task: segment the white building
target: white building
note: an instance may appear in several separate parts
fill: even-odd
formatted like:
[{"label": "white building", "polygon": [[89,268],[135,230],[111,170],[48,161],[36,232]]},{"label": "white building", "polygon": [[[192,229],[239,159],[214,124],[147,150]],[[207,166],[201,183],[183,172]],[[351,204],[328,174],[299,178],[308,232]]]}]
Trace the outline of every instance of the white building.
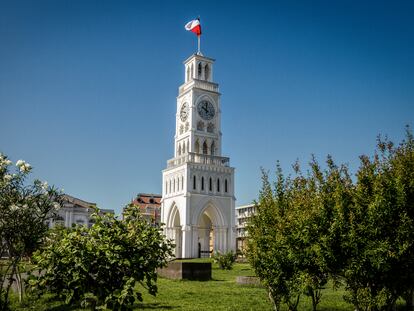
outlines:
[{"label": "white building", "polygon": [[[74,224],[81,225],[85,225],[90,227],[93,223],[90,216],[94,211],[94,207],[96,207],[96,203],[89,202],[73,197],[69,195],[65,194],[63,206],[58,210],[56,218],[49,220],[49,228],[59,225],[69,228]],[[114,214],[114,210],[104,209],[100,209],[100,213],[109,213]]]},{"label": "white building", "polygon": [[251,204],[247,205],[236,207],[236,247],[238,252],[243,252],[246,246],[246,238],[248,234],[246,227],[250,217],[256,213],[256,208],[255,204]]},{"label": "white building", "polygon": [[194,54],[184,61],[185,73],[185,82],[179,89],[177,100],[176,121],[176,128],[174,142],[174,157],[167,162],[167,167],[163,172],[163,178],[161,214],[161,221],[166,224],[166,236],[174,240],[176,245],[175,254],[176,258],[193,258],[201,256],[208,256],[214,251],[226,252],[235,249],[235,225],[234,168],[230,167],[229,158],[222,156],[221,109],[220,96],[218,84],[213,82],[213,59],[198,54]]}]

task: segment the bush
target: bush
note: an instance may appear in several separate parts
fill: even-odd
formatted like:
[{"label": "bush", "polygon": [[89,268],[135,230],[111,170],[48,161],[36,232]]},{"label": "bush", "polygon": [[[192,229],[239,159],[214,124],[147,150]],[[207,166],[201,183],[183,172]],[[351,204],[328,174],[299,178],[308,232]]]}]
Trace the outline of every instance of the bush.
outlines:
[{"label": "bush", "polygon": [[48,242],[44,248],[33,255],[34,262],[42,273],[36,277],[32,275],[29,284],[40,294],[49,291],[64,299],[66,304],[71,304],[80,302],[83,307],[98,307],[102,309],[122,310],[129,309],[137,299],[142,302],[142,294],[135,289],[136,283],[140,283],[150,294],[155,296],[157,292],[156,282],[157,278],[156,269],[165,266],[168,258],[172,255],[172,245],[170,241],[165,240],[160,228],[151,226],[139,213],[137,209],[127,209],[124,215],[124,220],[118,220],[112,215],[99,215],[98,210],[92,216],[95,221],[93,227],[77,226],[67,230],[63,228],[51,232]]},{"label": "bush", "polygon": [[0,258],[7,258],[7,260],[0,260],[0,310],[7,310],[9,307],[9,296],[14,279],[16,283],[20,302],[24,292],[24,288],[21,275],[22,269],[22,259],[29,258],[32,254],[40,245],[47,232],[48,228],[46,221],[54,216],[55,212],[62,204],[63,194],[54,187],[50,187],[47,183],[36,180],[32,183],[26,183],[27,179],[32,169],[31,165],[22,160],[17,161],[14,166],[7,156],[0,153]]},{"label": "bush", "polygon": [[213,261],[216,263],[218,263],[220,269],[227,270],[231,270],[236,259],[236,255],[231,251],[223,254],[221,252],[217,251],[213,256]]}]

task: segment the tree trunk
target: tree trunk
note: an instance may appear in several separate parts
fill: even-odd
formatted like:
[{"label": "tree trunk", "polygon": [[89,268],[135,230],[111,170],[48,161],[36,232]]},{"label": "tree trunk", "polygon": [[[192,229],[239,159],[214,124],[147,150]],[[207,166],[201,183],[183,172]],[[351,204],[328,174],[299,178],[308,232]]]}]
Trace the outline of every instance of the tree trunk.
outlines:
[{"label": "tree trunk", "polygon": [[23,286],[21,273],[18,267],[16,267],[16,275],[15,273],[16,279],[16,283],[18,292],[19,300],[20,304],[22,301],[22,300],[24,292],[24,286]]}]

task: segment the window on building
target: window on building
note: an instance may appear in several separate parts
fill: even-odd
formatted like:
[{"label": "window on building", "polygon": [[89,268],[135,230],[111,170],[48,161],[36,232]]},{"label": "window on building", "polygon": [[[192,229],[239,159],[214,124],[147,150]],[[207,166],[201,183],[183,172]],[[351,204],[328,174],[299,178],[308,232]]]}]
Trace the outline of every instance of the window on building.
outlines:
[{"label": "window on building", "polygon": [[193,179],[193,190],[196,190],[196,177],[194,174]]},{"label": "window on building", "polygon": [[225,191],[227,194],[228,190],[228,182],[226,178],[225,180]]},{"label": "window on building", "polygon": [[217,179],[217,192],[220,192],[220,179]]},{"label": "window on building", "polygon": [[195,145],[195,151],[196,153],[200,153],[200,146],[199,141],[197,138]]},{"label": "window on building", "polygon": [[209,78],[210,72],[210,70],[208,64],[206,64],[204,69],[205,73],[205,80],[206,80],[208,81],[210,77]]},{"label": "window on building", "polygon": [[213,191],[213,181],[210,176],[210,180],[208,182],[208,190]]},{"label": "window on building", "polygon": [[198,79],[201,79],[202,75],[202,66],[200,62],[198,65]]},{"label": "window on building", "polygon": [[203,154],[208,154],[208,147],[206,141],[203,143]]},{"label": "window on building", "polygon": [[204,177],[202,177],[201,180],[201,190],[204,191]]}]

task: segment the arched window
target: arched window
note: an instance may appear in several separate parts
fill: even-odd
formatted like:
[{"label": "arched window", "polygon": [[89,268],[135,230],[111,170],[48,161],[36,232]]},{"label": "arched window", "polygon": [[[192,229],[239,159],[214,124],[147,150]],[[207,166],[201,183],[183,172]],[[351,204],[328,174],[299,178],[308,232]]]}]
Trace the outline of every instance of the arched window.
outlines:
[{"label": "arched window", "polygon": [[205,80],[209,81],[208,80],[210,79],[209,74],[210,76],[210,71],[209,66],[210,65],[206,64],[204,69],[205,73]]},{"label": "arched window", "polygon": [[209,181],[209,191],[212,191],[212,179],[210,176]]},{"label": "arched window", "polygon": [[196,153],[200,153],[200,146],[199,141],[197,138],[195,145],[195,151]]},{"label": "arched window", "polygon": [[194,174],[193,179],[193,190],[196,190],[196,177]]},{"label": "arched window", "polygon": [[202,66],[200,62],[198,65],[198,77],[197,75],[198,79],[201,79],[202,75]]},{"label": "arched window", "polygon": [[220,179],[217,179],[217,192],[220,192]]},{"label": "arched window", "polygon": [[226,178],[225,180],[225,191],[227,194],[228,190],[228,182]]},{"label": "arched window", "polygon": [[202,177],[201,180],[201,190],[204,191],[204,177]]},{"label": "arched window", "polygon": [[215,142],[213,141],[211,145],[211,150],[210,148],[211,155],[214,155],[215,153]]},{"label": "arched window", "polygon": [[203,154],[208,154],[208,149],[206,141],[204,141],[203,146]]}]

